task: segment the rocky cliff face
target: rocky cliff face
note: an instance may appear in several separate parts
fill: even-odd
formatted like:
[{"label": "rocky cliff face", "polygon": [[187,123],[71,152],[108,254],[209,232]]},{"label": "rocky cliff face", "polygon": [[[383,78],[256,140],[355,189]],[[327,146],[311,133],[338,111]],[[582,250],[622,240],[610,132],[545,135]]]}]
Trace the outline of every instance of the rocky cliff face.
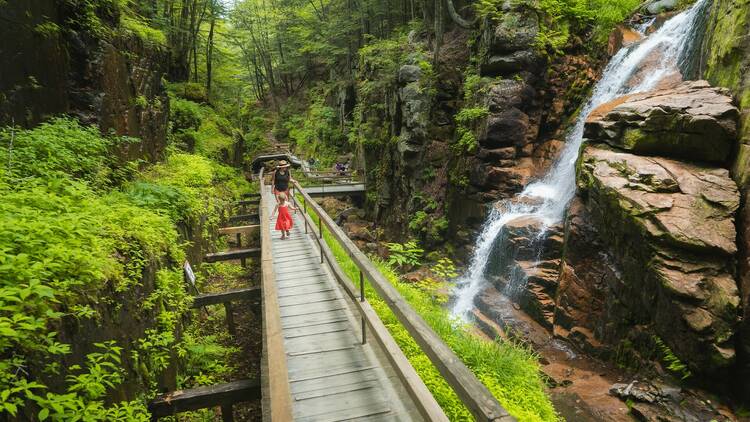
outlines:
[{"label": "rocky cliff face", "polygon": [[140,138],[141,142],[131,144],[118,153],[125,159],[143,158],[154,161],[162,155],[165,147],[169,104],[162,78],[168,64],[168,53],[164,47],[151,44],[119,27],[119,11],[108,2],[102,2],[89,11],[84,4],[51,0],[33,0],[20,2],[5,2],[0,5],[0,16],[6,24],[0,25],[0,55],[5,58],[0,65],[0,124],[16,124],[29,127],[53,115],[67,113],[79,116],[84,123],[97,123],[103,131]]},{"label": "rocky cliff face", "polygon": [[[706,82],[691,82],[673,89],[633,96],[604,106],[592,115],[586,125],[587,144],[580,155],[577,179],[580,199],[573,205],[568,221],[555,324],[560,327],[556,334],[566,336],[589,350],[599,348],[602,342],[611,345],[628,339],[643,356],[648,354],[648,336],[658,336],[694,373],[710,378],[725,379],[736,363],[735,343],[739,324],[740,297],[735,275],[736,242],[735,214],[739,206],[738,188],[722,165],[733,142],[738,114],[727,91],[710,87]],[[665,128],[671,128],[667,137],[661,132]]]},{"label": "rocky cliff face", "polygon": [[[729,88],[737,100],[741,112],[739,130],[739,143],[736,154],[733,155],[732,177],[740,185],[742,204],[738,219],[738,235],[739,256],[738,274],[743,306],[742,317],[744,322],[741,326],[738,351],[742,362],[742,378],[750,380],[750,206],[748,206],[748,187],[750,183],[750,71],[750,41],[747,36],[750,31],[750,0],[715,0],[710,9],[704,46],[703,69],[704,77],[716,85]],[[750,398],[750,383],[746,383],[745,396]]]},{"label": "rocky cliff face", "polygon": [[[487,214],[489,204],[520,192],[528,182],[548,168],[563,144],[561,130],[567,118],[574,113],[595,79],[600,62],[573,47],[568,55],[560,56],[551,61],[538,49],[539,21],[538,12],[526,6],[508,4],[500,18],[484,20],[478,35],[456,27],[447,33],[436,64],[432,66],[428,55],[410,54],[402,61],[394,81],[379,98],[359,90],[357,100],[363,107],[363,127],[367,128],[366,143],[378,138],[391,140],[384,144],[364,145],[362,157],[370,185],[377,187],[369,199],[373,217],[382,226],[402,236],[416,237],[428,248],[443,246],[447,238],[463,246],[472,242],[471,231],[479,226]],[[425,50],[433,47],[430,42],[414,32],[409,38],[411,44]],[[385,77],[373,74],[367,66],[362,66],[360,80],[369,81]],[[383,107],[372,106],[377,101],[383,101]]]}]

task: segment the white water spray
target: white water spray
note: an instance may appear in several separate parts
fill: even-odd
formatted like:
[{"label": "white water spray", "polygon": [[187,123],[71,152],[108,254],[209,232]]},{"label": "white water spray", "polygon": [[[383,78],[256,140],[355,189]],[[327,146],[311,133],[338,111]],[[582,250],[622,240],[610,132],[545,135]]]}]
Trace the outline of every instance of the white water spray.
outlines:
[{"label": "white water spray", "polygon": [[[540,180],[530,184],[513,200],[504,202],[501,212],[493,206],[476,243],[476,248],[467,272],[458,279],[453,308],[453,314],[464,317],[474,308],[474,298],[487,285],[486,272],[490,256],[495,249],[494,243],[507,223],[518,218],[529,217],[541,222],[542,230],[538,238],[543,238],[547,227],[561,222],[568,204],[575,194],[575,164],[583,138],[584,124],[590,113],[599,106],[624,95],[647,91],[653,89],[666,78],[680,74],[681,65],[695,38],[696,27],[704,10],[703,6],[708,0],[699,0],[689,9],[668,20],[660,29],[638,43],[621,49],[610,61],[604,71],[601,79],[596,85],[590,98],[582,110],[576,122],[567,135],[566,144],[560,156],[547,174]],[[509,289],[518,290],[520,286],[514,286],[512,280]],[[639,28],[642,32],[647,28]]]}]

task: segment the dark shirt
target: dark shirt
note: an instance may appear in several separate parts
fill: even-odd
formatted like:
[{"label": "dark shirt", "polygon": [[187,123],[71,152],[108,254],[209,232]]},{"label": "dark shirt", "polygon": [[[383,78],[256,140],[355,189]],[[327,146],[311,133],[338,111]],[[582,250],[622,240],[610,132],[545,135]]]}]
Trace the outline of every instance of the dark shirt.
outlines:
[{"label": "dark shirt", "polygon": [[277,169],[274,176],[274,188],[278,191],[287,191],[289,187],[290,176],[290,172],[287,170],[283,172]]}]

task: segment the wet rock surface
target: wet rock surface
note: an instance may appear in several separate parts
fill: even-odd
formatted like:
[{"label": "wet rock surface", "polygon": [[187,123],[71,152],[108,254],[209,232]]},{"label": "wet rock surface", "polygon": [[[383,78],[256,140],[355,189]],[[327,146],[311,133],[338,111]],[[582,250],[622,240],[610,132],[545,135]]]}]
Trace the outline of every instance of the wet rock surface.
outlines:
[{"label": "wet rock surface", "polygon": [[735,241],[734,215],[740,202],[737,188],[725,169],[701,166],[659,157],[642,157],[601,146],[586,146],[582,153],[578,177],[579,192],[604,243],[618,262],[621,272],[611,292],[641,321],[652,326],[655,332],[694,372],[710,376],[725,375],[735,362],[734,336],[738,322],[739,293],[733,276],[734,270]]},{"label": "wet rock surface", "polygon": [[721,164],[726,163],[735,145],[739,113],[726,89],[712,87],[705,81],[683,83],[675,88],[628,96],[603,105],[593,112],[586,123],[584,137],[638,154],[653,154],[698,161],[707,161]]}]

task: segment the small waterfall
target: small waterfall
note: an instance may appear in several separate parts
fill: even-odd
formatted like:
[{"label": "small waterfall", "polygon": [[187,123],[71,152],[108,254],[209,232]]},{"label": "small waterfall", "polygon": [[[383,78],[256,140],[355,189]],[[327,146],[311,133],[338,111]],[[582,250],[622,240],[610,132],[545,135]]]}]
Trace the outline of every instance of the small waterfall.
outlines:
[{"label": "small waterfall", "polygon": [[[506,224],[518,218],[531,217],[541,223],[541,231],[537,238],[542,239],[548,227],[561,222],[568,204],[575,194],[575,165],[581,144],[585,121],[591,112],[599,106],[624,95],[652,90],[667,78],[680,78],[683,73],[687,57],[692,51],[699,35],[696,30],[701,21],[705,6],[711,0],[699,0],[692,7],[668,20],[660,29],[638,43],[621,49],[609,62],[589,99],[566,137],[566,144],[559,158],[544,177],[528,186],[512,200],[503,202],[502,207],[493,207],[476,242],[475,251],[468,269],[457,281],[453,311],[455,315],[464,317],[473,309],[475,296],[486,287],[487,265],[495,248],[508,247],[496,242]],[[506,293],[519,292],[526,281],[517,274],[508,274],[509,282]]]}]

